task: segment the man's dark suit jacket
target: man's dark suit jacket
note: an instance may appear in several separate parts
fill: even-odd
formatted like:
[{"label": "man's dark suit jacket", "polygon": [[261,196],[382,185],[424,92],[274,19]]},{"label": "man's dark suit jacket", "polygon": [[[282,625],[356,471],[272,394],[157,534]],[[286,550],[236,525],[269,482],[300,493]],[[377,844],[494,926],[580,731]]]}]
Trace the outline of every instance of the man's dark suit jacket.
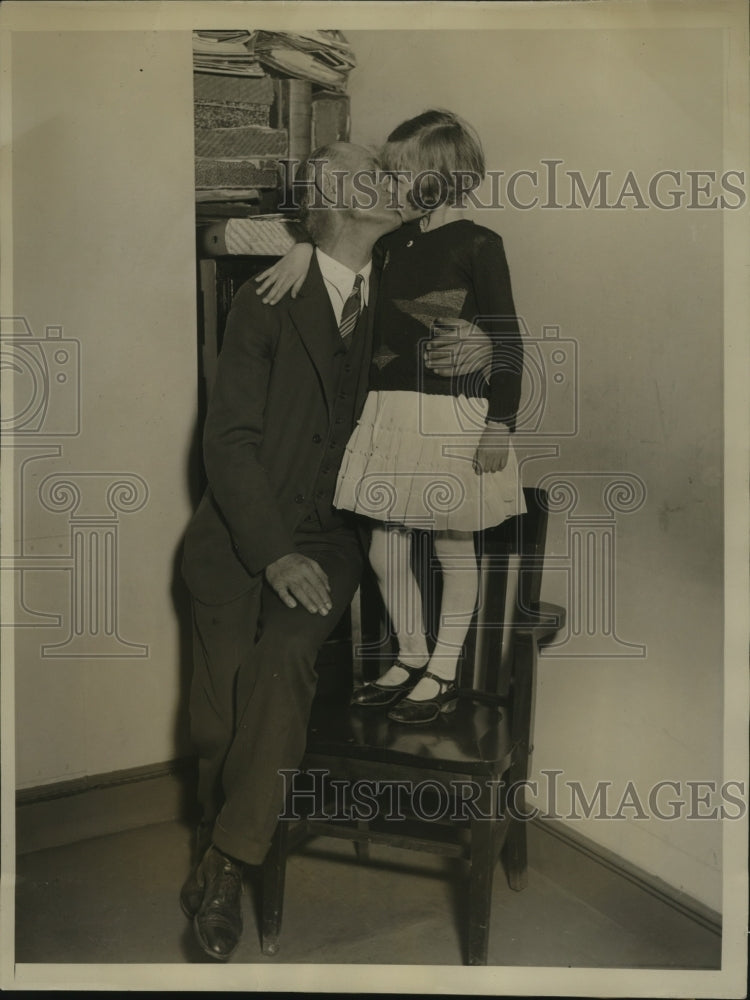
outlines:
[{"label": "man's dark suit jacket", "polygon": [[[311,496],[322,454],[312,441],[314,433],[327,438],[334,391],[333,354],[340,334],[315,255],[306,280],[294,301],[288,295],[278,306],[263,305],[252,280],[237,292],[229,314],[204,431],[204,458],[208,487],[185,535],[182,572],[193,595],[204,604],[228,603],[251,587],[268,564],[296,549],[293,534],[305,512],[298,498]],[[376,285],[374,273],[370,280],[368,317],[362,367],[356,390],[356,418],[360,415],[367,394]]]}]

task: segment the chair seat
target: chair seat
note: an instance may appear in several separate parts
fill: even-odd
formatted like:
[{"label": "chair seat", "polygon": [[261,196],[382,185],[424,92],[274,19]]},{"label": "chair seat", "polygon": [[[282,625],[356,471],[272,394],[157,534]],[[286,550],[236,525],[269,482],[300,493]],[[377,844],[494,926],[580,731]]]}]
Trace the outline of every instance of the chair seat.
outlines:
[{"label": "chair seat", "polygon": [[310,718],[306,760],[317,757],[373,761],[379,763],[408,766],[418,760],[420,768],[467,774],[496,774],[503,771],[509,764],[512,746],[507,710],[487,699],[463,691],[455,711],[438,717],[435,722],[424,725],[411,725],[389,721],[386,709],[315,704]]}]

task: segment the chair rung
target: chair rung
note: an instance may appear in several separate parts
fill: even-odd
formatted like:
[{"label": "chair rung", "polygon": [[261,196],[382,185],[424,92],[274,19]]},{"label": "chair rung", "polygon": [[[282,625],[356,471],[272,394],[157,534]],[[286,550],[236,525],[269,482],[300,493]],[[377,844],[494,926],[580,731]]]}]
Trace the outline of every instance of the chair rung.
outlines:
[{"label": "chair rung", "polygon": [[423,851],[452,857],[465,858],[469,856],[465,847],[452,841],[429,838],[422,838],[407,834],[400,835],[369,830],[358,830],[338,824],[312,820],[308,820],[307,831],[312,837],[317,835],[373,844],[382,844],[399,848]]},{"label": "chair rung", "polygon": [[301,819],[297,821],[289,823],[288,828],[288,832],[287,851],[290,852],[296,849],[306,838],[309,834],[309,825],[307,819]]},{"label": "chair rung", "polygon": [[503,695],[471,688],[461,688],[459,696],[465,700],[475,700],[481,703],[500,708],[509,708],[510,701],[507,695]]}]

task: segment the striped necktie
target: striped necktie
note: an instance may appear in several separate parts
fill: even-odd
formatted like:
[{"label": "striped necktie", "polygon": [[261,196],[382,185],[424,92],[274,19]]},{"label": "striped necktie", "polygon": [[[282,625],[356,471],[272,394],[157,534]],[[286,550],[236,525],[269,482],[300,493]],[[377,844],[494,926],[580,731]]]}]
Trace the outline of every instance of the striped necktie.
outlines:
[{"label": "striped necktie", "polygon": [[348,350],[351,343],[353,333],[358,321],[361,310],[361,291],[364,279],[360,273],[355,276],[353,289],[344,304],[339,325],[339,330],[344,346]]}]

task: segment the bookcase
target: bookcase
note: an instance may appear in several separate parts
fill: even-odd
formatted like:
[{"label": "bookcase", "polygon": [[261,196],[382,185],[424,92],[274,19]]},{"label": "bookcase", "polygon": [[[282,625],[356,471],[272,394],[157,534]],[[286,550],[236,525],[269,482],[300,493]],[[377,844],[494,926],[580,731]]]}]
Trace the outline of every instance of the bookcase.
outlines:
[{"label": "bookcase", "polygon": [[284,210],[296,166],[316,148],[337,141],[348,141],[350,134],[350,105],[346,89],[348,74],[355,64],[354,56],[341,31],[275,32],[249,31],[202,31],[194,33],[194,94],[196,205],[196,239],[200,384],[199,391],[199,416],[203,422],[230,303],[239,286],[282,256],[294,241],[286,226],[295,211]]},{"label": "bookcase", "polygon": [[[297,162],[304,160],[313,149],[334,142],[350,139],[350,107],[345,88],[348,71],[355,61],[341,32],[311,32],[304,36],[258,32],[203,32],[194,49],[194,108],[195,112],[197,293],[199,386],[198,391],[198,431],[202,431],[228,313],[238,288],[274,262],[294,242],[283,226],[295,215],[281,212]],[[351,613],[347,611],[319,652],[317,695],[328,700],[349,699],[352,683]],[[260,252],[226,252],[228,248],[256,247]],[[342,61],[336,71],[329,69],[330,59]],[[299,76],[283,72],[292,65]],[[292,165],[282,168],[284,158]]]},{"label": "bookcase", "polygon": [[205,401],[209,397],[227,318],[234,295],[241,285],[276,261],[278,256],[262,255],[225,255],[216,257],[204,257],[198,259],[198,310],[199,358]]}]

